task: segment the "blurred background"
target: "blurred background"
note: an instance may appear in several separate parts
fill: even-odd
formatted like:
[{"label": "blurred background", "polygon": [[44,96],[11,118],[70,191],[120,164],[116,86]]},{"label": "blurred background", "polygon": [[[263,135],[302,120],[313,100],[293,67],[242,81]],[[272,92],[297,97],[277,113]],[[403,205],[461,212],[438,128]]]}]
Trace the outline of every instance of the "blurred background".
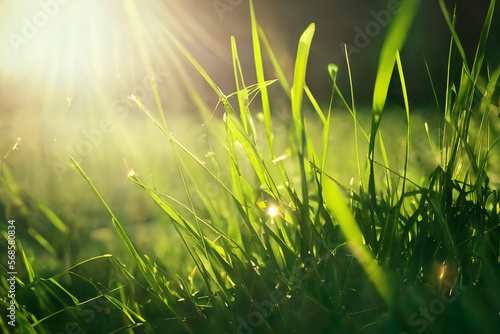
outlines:
[{"label": "blurred background", "polygon": [[[108,215],[82,178],[69,164],[68,155],[73,155],[91,178],[144,253],[153,253],[164,260],[181,256],[181,247],[170,247],[179,242],[161,213],[141,191],[126,179],[130,167],[162,192],[177,197],[181,186],[173,157],[164,137],[128,97],[133,94],[154,111],[155,104],[148,77],[153,76],[157,82],[171,132],[203,159],[211,148],[203,123],[185,85],[189,84],[198,91],[215,118],[220,118],[223,112],[217,108],[217,96],[176,50],[165,34],[165,28],[184,44],[226,95],[233,92],[235,88],[231,57],[230,36],[235,36],[247,85],[255,82],[248,1],[240,0],[187,0],[178,2],[163,0],[28,0],[17,2],[2,0],[0,6],[0,149],[4,178],[0,200],[2,217],[19,220],[19,236],[41,272],[50,273],[81,260],[104,253],[122,254],[123,246],[118,243]],[[369,124],[369,112],[379,53],[396,1],[344,0],[319,1],[279,0],[272,1],[254,0],[256,15],[288,79],[292,78],[297,43],[303,31],[313,21],[316,25],[306,82],[324,109],[329,105],[331,89],[326,70],[328,63],[339,64],[338,83],[345,96],[349,96],[349,84],[344,49],[347,44],[350,59],[355,97],[359,107],[368,111],[360,117],[362,124]],[[416,177],[436,165],[426,145],[423,122],[438,120],[425,63],[427,61],[437,92],[443,94],[445,89],[450,35],[437,0],[423,0],[402,58],[415,122],[420,125],[414,131],[416,154],[412,159]],[[451,12],[456,5],[457,31],[471,64],[490,1],[445,1]],[[344,142],[352,133],[352,121],[347,111],[340,108],[334,115],[336,131],[331,140],[338,145],[335,157],[352,154],[354,141]],[[395,138],[389,145],[395,160],[404,149],[404,118],[402,113],[388,113],[384,125]],[[284,121],[275,123],[279,134],[291,112],[285,95],[275,83],[271,88],[273,113]],[[355,169],[355,159],[336,159],[334,175],[348,183]],[[500,51],[500,27],[497,9],[486,54],[497,55]],[[61,231],[51,224],[39,205],[49,207],[67,227]],[[394,83],[390,90],[389,108],[400,108],[402,101],[398,85]],[[18,148],[5,159],[3,155],[17,142],[21,138]],[[493,69],[500,65],[497,57],[486,60]],[[273,72],[268,70],[266,79],[274,79]]]}]

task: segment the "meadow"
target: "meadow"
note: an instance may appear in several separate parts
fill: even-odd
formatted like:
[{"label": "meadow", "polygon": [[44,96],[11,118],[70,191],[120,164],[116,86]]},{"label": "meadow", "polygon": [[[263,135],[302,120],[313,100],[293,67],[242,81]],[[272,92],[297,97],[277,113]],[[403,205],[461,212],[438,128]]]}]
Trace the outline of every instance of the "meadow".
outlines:
[{"label": "meadow", "polygon": [[[168,57],[174,65],[166,70],[152,66],[153,61],[144,55],[143,60],[147,75],[136,82],[125,100],[109,97],[107,114],[85,114],[76,108],[93,109],[93,100],[74,107],[77,111],[59,116],[56,140],[41,155],[37,141],[17,140],[14,132],[2,137],[2,160],[0,162],[0,327],[3,333],[500,333],[500,171],[499,55],[490,55],[488,45],[493,21],[498,19],[496,0],[491,1],[472,60],[463,49],[461,38],[455,29],[456,15],[440,0],[441,16],[449,28],[447,67],[444,92],[435,88],[432,71],[427,72],[432,94],[423,102],[430,107],[413,109],[404,70],[412,66],[399,52],[405,48],[420,1],[404,1],[388,25],[378,57],[371,105],[357,105],[351,74],[352,49],[345,45],[345,65],[330,63],[323,73],[328,78],[330,95],[326,103],[308,85],[310,78],[306,73],[317,27],[312,22],[298,38],[292,72],[288,74],[261,26],[250,1],[252,55],[241,56],[236,38],[231,38],[232,91],[224,91],[191,52],[184,40],[162,25],[159,33],[172,46]],[[169,113],[177,93],[190,97],[187,103],[196,113]],[[401,104],[390,102],[388,96],[391,89],[399,94]],[[177,71],[178,82],[169,82],[169,71]],[[209,86],[211,97],[200,90],[200,82]],[[39,138],[56,138],[56,133],[40,133]],[[60,159],[52,159],[50,153],[65,151]],[[169,86],[168,98],[163,96],[165,84]]]}]

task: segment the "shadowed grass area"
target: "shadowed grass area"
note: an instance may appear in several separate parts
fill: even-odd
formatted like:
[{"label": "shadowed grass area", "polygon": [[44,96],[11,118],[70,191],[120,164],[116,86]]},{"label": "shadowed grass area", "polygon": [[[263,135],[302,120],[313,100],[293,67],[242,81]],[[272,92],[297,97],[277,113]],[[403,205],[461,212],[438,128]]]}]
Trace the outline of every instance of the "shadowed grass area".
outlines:
[{"label": "shadowed grass area", "polygon": [[[23,237],[16,240],[19,263],[15,312],[21,333],[81,332],[90,333],[305,333],[313,329],[321,333],[391,333],[496,332],[500,322],[498,304],[500,229],[498,184],[492,185],[488,175],[493,168],[489,159],[498,159],[498,107],[492,103],[500,72],[484,64],[486,45],[496,2],[491,3],[471,69],[454,28],[454,19],[439,0],[451,32],[448,87],[444,97],[435,90],[436,110],[440,110],[437,132],[426,124],[419,124],[410,110],[404,72],[407,65],[399,55],[418,8],[419,1],[402,1],[402,10],[391,23],[381,52],[370,120],[359,114],[352,89],[349,103],[337,86],[338,65],[332,64],[324,72],[331,77],[332,91],[330,106],[322,108],[306,84],[308,56],[314,40],[315,24],[308,26],[299,40],[292,84],[288,83],[263,31],[259,26],[250,0],[256,84],[246,85],[235,38],[231,42],[236,92],[229,94],[222,91],[181,42],[165,26],[162,31],[179,53],[168,55],[174,59],[185,57],[217,94],[224,115],[222,119],[212,118],[213,111],[205,104],[180,66],[182,80],[204,124],[205,157],[172,134],[155,78],[149,77],[156,105],[150,106],[135,96],[129,96],[152,122],[145,129],[160,132],[165,144],[172,154],[168,165],[177,171],[167,176],[177,188],[167,195],[154,181],[164,175],[148,178],[127,165],[129,186],[136,186],[163,214],[156,223],[176,236],[169,236],[167,248],[182,248],[182,261],[143,253],[136,245],[131,230],[99,191],[100,184],[71,156],[72,166],[90,187],[79,190],[94,193],[110,215],[107,219],[131,257],[124,264],[118,255],[107,254],[85,260],[50,278],[41,277],[22,248]],[[24,202],[4,160],[0,166],[1,194],[6,208]],[[390,81],[397,72],[405,106],[401,110],[384,111]],[[39,203],[35,209],[43,214],[57,237],[69,233],[69,227],[51,208]],[[288,98],[290,116],[273,112],[272,86],[280,86]],[[430,151],[437,161],[424,179],[414,179],[426,169],[415,163],[414,152]],[[353,119],[346,134],[336,124],[332,103],[342,103]],[[50,240],[32,228],[30,235],[50,254],[58,255]],[[337,176],[336,167],[351,159],[350,181]],[[400,118],[401,129],[384,129],[383,119]],[[352,148],[347,157],[338,153],[344,144]],[[3,278],[0,292],[6,296],[10,288]],[[2,312],[0,326],[6,333],[9,329]],[[451,65],[458,60],[462,65],[458,76]],[[9,238],[4,232],[0,244],[6,250]],[[275,74],[264,71],[268,60]],[[413,134],[420,132],[420,141],[415,145]],[[2,262],[2,277],[8,277],[8,271]],[[487,85],[479,85],[480,78],[486,78]],[[9,302],[6,297],[1,302],[7,309]]]}]

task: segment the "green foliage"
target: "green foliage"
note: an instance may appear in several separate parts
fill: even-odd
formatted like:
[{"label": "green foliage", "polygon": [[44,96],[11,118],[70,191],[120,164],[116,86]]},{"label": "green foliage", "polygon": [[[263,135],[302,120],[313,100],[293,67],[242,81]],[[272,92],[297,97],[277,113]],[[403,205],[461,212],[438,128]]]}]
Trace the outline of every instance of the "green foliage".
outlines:
[{"label": "green foliage", "polygon": [[[131,171],[128,178],[160,207],[174,228],[194,265],[189,276],[172,275],[151,256],[140,255],[126,231],[88,176],[72,157],[72,163],[110,213],[113,225],[137,266],[130,271],[113,255],[105,255],[82,262],[54,277],[46,279],[36,275],[26,256],[22,253],[29,283],[21,282],[17,306],[18,324],[28,332],[47,333],[73,322],[85,332],[209,333],[214,332],[303,333],[313,328],[323,333],[344,332],[396,333],[402,330],[414,332],[418,329],[408,318],[433,298],[454,296],[462,306],[479,293],[487,304],[496,302],[500,255],[498,190],[490,186],[488,175],[488,158],[499,139],[491,138],[490,123],[499,120],[489,112],[500,69],[490,70],[483,63],[495,2],[491,3],[472,68],[468,67],[463,50],[443,1],[441,5],[452,34],[450,61],[459,55],[464,67],[458,80],[450,73],[438,144],[429,135],[430,147],[440,146],[441,162],[423,185],[408,179],[412,125],[404,72],[405,65],[399,54],[418,8],[418,1],[405,1],[404,9],[392,22],[382,49],[375,86],[370,133],[360,125],[353,96],[350,106],[336,84],[338,67],[332,64],[327,68],[332,84],[332,99],[340,99],[353,117],[358,179],[347,187],[329,173],[329,166],[332,102],[325,114],[306,84],[307,62],[316,26],[312,23],[300,38],[291,89],[263,32],[259,27],[250,1],[256,84],[246,86],[235,39],[231,40],[237,102],[238,108],[234,108],[227,97],[184,46],[164,27],[166,36],[215,91],[225,112],[222,120],[211,120],[212,131],[208,140],[214,140],[217,153],[207,152],[212,163],[205,163],[169,133],[155,81],[151,81],[161,122],[137,97],[131,97],[164,135],[171,148],[187,200],[186,204],[163,194]],[[396,169],[391,168],[379,128],[391,77],[396,66],[405,102],[406,134],[404,164]],[[289,127],[291,158],[277,157],[273,129],[272,101],[267,88],[274,83],[264,71],[264,55],[269,57],[274,72],[290,101],[293,119]],[[475,323],[499,318],[453,306],[428,331],[435,333],[443,332],[448,319],[459,319],[458,330],[471,331]],[[319,148],[308,126],[304,92],[318,115],[322,129]],[[40,209],[58,231],[67,234],[67,227],[49,208],[39,205]],[[264,127],[260,129],[252,101],[260,92]],[[210,119],[209,110],[200,102],[198,91],[189,91],[204,120]],[[367,161],[360,161],[358,130],[368,145]],[[211,183],[220,193],[212,199],[203,191],[203,183]],[[479,90],[481,97],[479,108],[473,106],[473,98]],[[487,87],[478,86],[479,77],[487,74]],[[258,133],[265,133],[266,143],[261,142]],[[8,289],[2,281],[1,294]],[[0,181],[5,182],[5,167]],[[2,277],[8,272],[1,266]]]}]

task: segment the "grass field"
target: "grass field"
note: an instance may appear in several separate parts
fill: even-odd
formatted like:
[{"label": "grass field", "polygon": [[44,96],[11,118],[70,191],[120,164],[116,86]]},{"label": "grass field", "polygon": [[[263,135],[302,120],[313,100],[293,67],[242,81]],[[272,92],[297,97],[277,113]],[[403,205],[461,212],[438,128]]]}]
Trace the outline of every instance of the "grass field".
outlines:
[{"label": "grass field", "polygon": [[[324,68],[331,81],[331,98],[324,104],[307,86],[308,59],[316,28],[312,23],[299,38],[293,73],[285,73],[250,4],[254,74],[245,74],[235,38],[231,39],[235,92],[223,92],[176,34],[163,25],[161,32],[174,49],[169,56],[181,79],[174,85],[187,93],[194,113],[168,113],[160,82],[146,61],[148,96],[131,96],[116,113],[87,118],[77,112],[74,120],[60,119],[60,129],[68,130],[65,139],[52,143],[72,150],[56,163],[34,142],[1,142],[5,152],[0,164],[1,261],[0,326],[2,333],[350,333],[500,333],[500,207],[498,190],[500,182],[499,68],[490,68],[487,44],[492,20],[496,17],[496,1],[491,1],[474,59],[467,59],[454,27],[456,17],[439,1],[450,35],[447,88],[428,97],[430,110],[412,110],[406,87],[404,71],[409,65],[401,55],[420,2],[407,0],[390,23],[380,52],[372,106],[356,106],[355,91],[341,91],[338,86],[338,63]],[[219,101],[216,107],[203,100],[197,81],[206,81]],[[404,105],[388,105],[388,90],[396,81]],[[84,141],[70,136],[87,128]],[[347,72],[342,77],[350,78],[350,58],[346,49]],[[434,85],[431,71],[427,85]]]}]

